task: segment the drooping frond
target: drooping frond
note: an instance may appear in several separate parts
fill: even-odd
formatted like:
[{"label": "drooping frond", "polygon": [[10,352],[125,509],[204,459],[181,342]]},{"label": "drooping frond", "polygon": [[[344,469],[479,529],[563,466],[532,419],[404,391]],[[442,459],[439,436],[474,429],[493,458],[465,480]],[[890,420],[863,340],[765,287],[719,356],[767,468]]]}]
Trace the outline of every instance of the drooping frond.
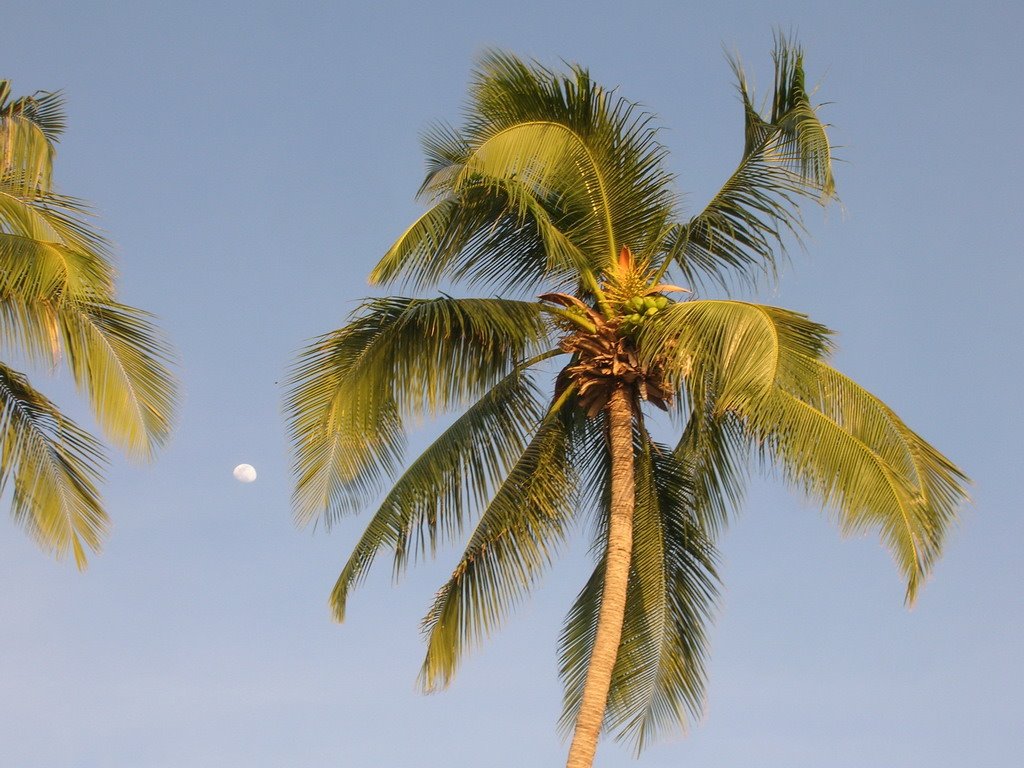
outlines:
[{"label": "drooping frond", "polygon": [[152,316],[140,310],[113,302],[81,302],[65,301],[58,308],[56,315],[62,336],[67,364],[77,384],[87,395],[98,422],[106,435],[130,455],[147,458],[168,439],[174,422],[177,400],[177,383],[169,368],[173,353],[152,322]]},{"label": "drooping frond", "polygon": [[523,453],[528,435],[533,432],[543,416],[543,409],[534,386],[526,374],[515,370],[485,394],[421,454],[397,480],[363,533],[337,581],[331,596],[331,604],[337,621],[344,620],[348,592],[362,579],[381,548],[394,550],[396,574],[402,570],[410,557],[429,550],[432,555],[436,547],[461,532],[471,511],[483,509],[494,490]]},{"label": "drooping frond", "polygon": [[693,512],[702,527],[714,539],[722,531],[742,502],[752,441],[739,420],[731,413],[715,414],[713,408],[714,402],[712,398],[704,407],[694,403],[685,428],[674,450],[675,459],[683,465],[693,487]]},{"label": "drooping frond", "polygon": [[[703,701],[706,634],[717,594],[714,551],[694,514],[694,491],[687,468],[667,447],[654,444],[645,433],[639,435],[636,449],[636,500],[633,550],[622,636],[609,692],[605,727],[633,743],[638,752],[663,732],[684,727],[688,715],[699,716]],[[604,579],[603,557],[567,617],[560,642],[560,668],[565,690],[561,727],[567,731],[575,722],[595,639]]]},{"label": "drooping frond", "polygon": [[[11,101],[9,81],[0,82],[0,353],[55,367],[63,359],[88,399],[103,432],[132,456],[147,457],[168,438],[175,410],[177,385],[168,367],[170,352],[146,313],[115,301],[115,270],[105,237],[91,225],[89,206],[77,199],[56,193],[52,179],[54,147],[65,127],[62,94],[41,92]],[[62,555],[71,549],[80,568],[86,566],[85,548],[97,549],[108,523],[96,490],[103,458],[98,442],[67,419],[16,372],[2,368],[3,479],[14,474],[14,512],[44,547]]]},{"label": "drooping frond", "polygon": [[717,416],[738,409],[746,403],[758,402],[781,382],[802,381],[814,375],[809,362],[827,357],[831,350],[831,331],[801,314],[780,308],[736,301],[699,300],[672,304],[648,320],[640,334],[640,357],[647,362],[660,361],[670,381],[686,394],[687,402],[710,405]]},{"label": "drooping frond", "polygon": [[[24,300],[44,299],[53,302],[66,298],[83,299],[112,293],[113,274],[109,262],[94,259],[89,253],[71,248],[60,242],[35,239],[24,235],[0,232],[0,296],[6,297],[17,296]],[[4,206],[0,192],[0,218]],[[0,228],[9,220],[1,219]]]},{"label": "drooping frond", "polygon": [[761,407],[745,415],[784,475],[812,498],[837,511],[843,532],[860,532],[877,528],[907,582],[906,600],[911,604],[937,557],[949,526],[954,522],[959,508],[967,499],[965,474],[904,424],[887,405],[848,378],[821,362],[816,360],[816,378],[807,386],[777,389]]},{"label": "drooping frond", "polygon": [[543,349],[548,335],[543,310],[536,303],[496,299],[459,299],[444,297],[436,299],[383,298],[367,301],[344,328],[315,340],[302,354],[291,375],[286,404],[289,428],[296,453],[293,469],[297,480],[293,500],[297,520],[308,521],[319,515],[329,524],[335,516],[357,510],[368,496],[378,491],[380,481],[394,472],[402,455],[404,417],[436,413],[474,401],[511,372],[515,365]]},{"label": "drooping frond", "polygon": [[62,293],[83,298],[87,293],[93,297],[113,298],[113,270],[106,241],[87,221],[90,211],[82,201],[56,193],[52,183],[54,145],[66,126],[61,93],[40,93],[10,101],[9,81],[0,81],[0,263],[0,272],[4,273],[0,294],[5,296],[14,285],[30,291],[37,290],[52,299],[57,286],[53,270],[61,270]]},{"label": "drooping frond", "polygon": [[472,178],[461,185],[456,196],[443,199],[422,215],[392,246],[371,273],[370,283],[387,284],[400,280],[418,291],[434,285],[443,279],[479,286],[515,286],[525,291],[533,289],[546,280],[559,284],[577,279],[574,267],[585,264],[585,257],[572,239],[571,227],[565,232],[566,222],[547,201],[538,199],[513,179],[482,181]]},{"label": "drooping frond", "polygon": [[764,273],[774,275],[779,256],[785,252],[785,237],[790,236],[799,242],[803,228],[799,207],[800,200],[809,198],[824,203],[834,196],[835,186],[831,168],[831,152],[825,125],[820,121],[806,91],[802,50],[779,35],[773,56],[775,67],[773,98],[770,115],[761,115],[753,104],[753,97],[741,65],[733,59],[745,116],[745,145],[739,166],[701,213],[671,231],[666,242],[667,258],[674,260],[691,284],[713,283],[727,289],[735,279],[750,282]]},{"label": "drooping frond", "polygon": [[98,551],[109,524],[96,487],[105,461],[101,446],[87,433],[61,414],[51,402],[33,388],[23,376],[0,363],[0,490],[13,477],[12,511],[14,518],[30,532],[40,545],[62,557],[72,550],[78,568],[84,568],[87,560],[85,548]]},{"label": "drooping frond", "polygon": [[[400,238],[373,272],[374,281],[390,282],[400,277],[423,287],[441,278],[498,279],[503,272],[559,281],[574,273],[593,291],[599,275],[612,266],[623,243],[643,252],[659,242],[674,203],[669,174],[663,169],[664,149],[657,141],[648,115],[594,83],[586,71],[576,67],[566,76],[506,54],[494,53],[485,56],[476,74],[463,129],[437,127],[425,136],[429,172],[420,192],[435,205]],[[503,238],[491,236],[501,227]]]},{"label": "drooping frond", "polygon": [[[784,475],[825,506],[837,509],[844,530],[879,528],[907,581],[909,602],[937,556],[945,531],[966,498],[963,473],[904,425],[887,406],[824,363],[831,347],[829,330],[798,314],[776,308],[730,301],[694,301],[675,304],[653,318],[641,337],[642,348],[660,351],[668,376],[676,376],[690,403],[702,406],[713,420],[737,419],[749,437],[755,438],[776,461]],[[737,435],[733,439],[738,448],[744,440]]]},{"label": "drooping frond", "polygon": [[20,353],[35,361],[45,357],[52,364],[64,357],[80,389],[86,392],[97,418],[106,435],[132,456],[147,457],[168,438],[174,417],[177,385],[168,367],[170,352],[148,314],[114,301],[114,271],[104,238],[92,229],[84,218],[88,209],[72,198],[58,196],[38,185],[15,189],[0,178],[0,296],[5,324],[2,335],[5,350]]},{"label": "drooping frond", "polygon": [[[0,178],[0,233],[5,241],[2,247],[3,257],[9,267],[18,269],[16,260],[35,256],[44,259],[49,266],[62,269],[67,290],[80,298],[87,289],[96,295],[112,296],[114,273],[106,243],[102,236],[90,228],[85,218],[87,210],[73,199],[37,190],[24,190],[14,189]],[[48,247],[49,251],[27,250],[26,239]]]},{"label": "drooping frond", "polygon": [[494,495],[480,519],[455,570],[437,594],[423,625],[428,647],[419,680],[425,689],[432,690],[448,685],[464,653],[490,635],[534,585],[563,541],[577,514],[576,495],[578,484],[574,449],[586,427],[571,397],[545,418],[522,455]]},{"label": "drooping frond", "polygon": [[[507,53],[491,52],[483,57],[471,87],[466,133],[472,146],[481,146],[486,139],[522,123],[550,121],[567,127],[586,146],[589,159],[563,186],[596,213],[595,224],[603,228],[606,250],[599,258],[608,258],[607,268],[615,262],[622,244],[631,246],[637,253],[644,252],[659,233],[676,200],[671,190],[672,175],[664,168],[666,149],[658,140],[651,115],[596,83],[585,68],[574,66],[564,75],[536,64],[528,64]],[[586,189],[581,188],[580,180],[586,180]]]}]

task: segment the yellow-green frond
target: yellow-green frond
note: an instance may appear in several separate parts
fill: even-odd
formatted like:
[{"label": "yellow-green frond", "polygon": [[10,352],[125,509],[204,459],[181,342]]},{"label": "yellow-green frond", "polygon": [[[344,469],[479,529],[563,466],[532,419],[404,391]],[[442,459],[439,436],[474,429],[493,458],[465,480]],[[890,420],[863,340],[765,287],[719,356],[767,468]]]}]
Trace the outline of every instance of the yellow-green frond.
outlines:
[{"label": "yellow-green frond", "polygon": [[[698,717],[703,703],[707,636],[706,631],[715,605],[717,585],[714,551],[694,513],[694,487],[686,466],[665,446],[657,445],[641,432],[636,443],[636,499],[633,549],[622,635],[611,682],[604,727],[633,744],[638,752],[662,734],[684,727],[689,716]],[[567,732],[575,722],[594,642],[603,585],[604,566],[603,557],[567,617],[560,641],[560,668],[565,690],[561,728]]]},{"label": "yellow-green frond", "polygon": [[593,82],[586,71],[576,67],[564,75],[507,54],[493,52],[484,56],[475,75],[466,120],[462,128],[436,127],[424,137],[429,171],[419,193],[434,206],[403,235],[374,271],[373,280],[389,282],[400,277],[419,287],[434,283],[442,275],[453,280],[519,285],[528,279],[534,287],[542,278],[570,286],[581,282],[594,292],[603,272],[611,268],[622,244],[646,254],[660,243],[675,202],[671,176],[664,168],[665,151],[647,114]]},{"label": "yellow-green frond", "polygon": [[10,190],[23,190],[27,192],[37,189],[50,189],[52,182],[52,165],[54,153],[53,146],[39,126],[21,114],[6,114],[0,109],[0,177],[3,187]]},{"label": "yellow-green frond", "polygon": [[713,538],[723,531],[743,500],[752,440],[734,413],[715,414],[713,401],[709,403],[694,403],[682,435],[674,450],[675,459],[681,463],[693,486],[693,511],[702,528]]},{"label": "yellow-green frond", "polygon": [[514,179],[529,190],[536,199],[559,198],[559,205],[578,214],[576,228],[583,236],[577,244],[580,250],[602,260],[589,267],[594,272],[604,271],[614,264],[618,253],[616,244],[610,190],[598,159],[581,136],[568,126],[554,121],[538,120],[518,123],[499,130],[481,142],[467,158],[453,185],[456,191],[464,182],[489,184],[493,178],[497,183]]},{"label": "yellow-green frond", "polygon": [[734,301],[701,300],[675,303],[652,317],[639,336],[640,357],[649,364],[659,361],[675,388],[685,392],[690,403],[713,403],[714,413],[721,414],[763,397],[780,382],[799,381],[814,375],[809,362],[827,356],[831,350],[831,331],[798,313],[770,306]]},{"label": "yellow-green frond", "polygon": [[98,422],[106,435],[131,456],[147,458],[169,438],[176,412],[178,386],[170,368],[172,353],[147,312],[113,302],[66,302],[59,306],[57,316],[68,366],[77,384],[87,395]]},{"label": "yellow-green frond", "polygon": [[476,285],[512,285],[525,291],[539,286],[546,280],[558,284],[575,281],[580,271],[592,271],[582,250],[574,241],[575,234],[571,228],[563,232],[564,219],[556,220],[557,210],[532,194],[523,183],[510,179],[475,180],[462,184],[456,194],[435,204],[401,235],[371,272],[370,281],[375,284],[404,283],[417,290],[433,286],[444,279]]},{"label": "yellow-green frond", "polygon": [[386,548],[394,552],[396,576],[410,559],[428,552],[433,555],[438,544],[449,541],[460,533],[471,515],[485,507],[492,494],[524,451],[528,435],[534,431],[545,413],[535,387],[527,375],[517,370],[496,385],[462,415],[415,460],[396,481],[359,539],[332,592],[331,603],[336,619],[343,621],[348,593],[364,576],[379,550]]},{"label": "yellow-green frond", "polygon": [[878,529],[907,581],[907,600],[911,603],[938,556],[947,531],[967,499],[965,474],[904,424],[887,405],[848,378],[818,360],[816,378],[810,386],[776,391],[763,408],[750,414],[750,421],[785,475],[812,498],[838,511],[840,524],[846,533]]},{"label": "yellow-green frond", "polygon": [[86,567],[86,548],[98,551],[110,523],[102,507],[97,487],[105,460],[101,446],[87,433],[61,414],[51,402],[33,388],[23,376],[0,363],[0,489],[13,477],[12,513],[16,521],[23,525],[44,549],[62,557],[71,551],[79,568]]},{"label": "yellow-green frond", "polygon": [[445,297],[429,300],[390,298],[367,301],[346,327],[318,339],[303,351],[292,373],[286,407],[295,458],[296,489],[292,501],[300,522],[322,515],[328,524],[337,515],[357,510],[397,468],[403,450],[403,418],[436,413],[473,402],[512,371],[517,364],[546,348],[548,328],[541,308],[536,303],[496,299],[459,299]]},{"label": "yellow-green frond", "polygon": [[463,654],[489,636],[532,588],[563,541],[576,515],[575,497],[579,478],[573,460],[574,423],[579,420],[573,400],[547,416],[485,509],[453,574],[437,593],[433,606],[423,621],[428,647],[419,680],[427,691],[446,686],[452,678]]},{"label": "yellow-green frond", "polygon": [[811,198],[823,204],[835,196],[831,149],[825,125],[820,120],[806,90],[802,50],[779,35],[773,56],[775,69],[772,109],[768,115],[759,114],[743,68],[733,59],[744,111],[746,141],[739,166],[700,214],[672,229],[666,241],[667,258],[674,260],[690,284],[713,283],[728,289],[733,281],[751,282],[762,274],[774,276],[779,258],[785,254],[787,236],[800,243],[803,226],[799,206],[801,198]]}]

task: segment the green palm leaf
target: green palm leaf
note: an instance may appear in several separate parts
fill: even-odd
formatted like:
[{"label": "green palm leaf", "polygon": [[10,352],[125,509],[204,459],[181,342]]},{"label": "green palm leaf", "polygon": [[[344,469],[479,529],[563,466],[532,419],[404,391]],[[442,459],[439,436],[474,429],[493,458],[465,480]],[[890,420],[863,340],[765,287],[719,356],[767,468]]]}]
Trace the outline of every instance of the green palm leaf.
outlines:
[{"label": "green palm leaf", "polygon": [[152,323],[152,316],[140,310],[113,302],[64,302],[59,306],[57,314],[68,366],[80,388],[85,391],[98,421],[105,434],[131,455],[147,458],[169,438],[176,408],[176,381],[169,368],[172,352]]},{"label": "green palm leaf", "polygon": [[[0,353],[54,366],[64,358],[80,390],[84,390],[102,431],[130,455],[148,458],[169,436],[176,405],[176,383],[169,369],[170,352],[148,315],[115,300],[115,274],[106,240],[89,222],[90,210],[81,200],[55,193],[52,184],[53,147],[65,128],[62,95],[44,92],[11,101],[9,81],[0,82]],[[2,476],[14,475],[14,513],[43,545],[61,555],[72,549],[79,567],[85,567],[85,547],[97,550],[108,523],[95,488],[103,459],[98,443],[62,415],[20,375],[4,367],[4,455]]]},{"label": "green palm leaf", "polygon": [[542,308],[536,303],[496,299],[458,299],[445,297],[431,300],[395,298],[369,300],[345,328],[317,340],[304,351],[292,374],[286,406],[292,438],[298,449],[294,467],[298,479],[294,496],[297,517],[305,522],[322,513],[327,524],[336,516],[356,509],[399,464],[404,440],[403,417],[434,414],[477,399],[512,371],[516,364],[543,349],[548,337]]},{"label": "green palm leaf", "polygon": [[1,357],[20,356],[30,362],[43,366],[56,367],[60,360],[61,349],[58,323],[54,306],[45,300],[27,301],[15,296],[4,296],[0,293],[0,353]]},{"label": "green palm leaf", "polygon": [[10,101],[10,81],[0,79],[0,187],[30,189],[39,187],[50,189],[54,152],[53,145],[64,129],[63,99],[60,93],[40,93]]},{"label": "green palm leaf", "polygon": [[423,624],[428,648],[419,678],[423,686],[429,690],[448,685],[464,652],[484,639],[501,624],[513,607],[526,596],[563,542],[577,513],[576,501],[579,476],[573,458],[580,441],[585,439],[573,397],[546,417],[484,511],[452,576],[440,589]]},{"label": "green palm leaf", "polygon": [[758,274],[775,272],[778,254],[785,253],[785,235],[793,236],[799,242],[803,227],[798,205],[800,198],[812,198],[824,202],[834,196],[835,188],[831,167],[831,151],[825,127],[817,116],[804,86],[803,51],[780,35],[773,56],[775,63],[775,84],[770,116],[762,116],[753,105],[753,98],[741,65],[733,61],[745,113],[745,146],[739,166],[701,213],[671,230],[666,242],[668,258],[673,259],[691,284],[713,283],[728,289],[731,280],[752,281]]},{"label": "green palm leaf", "polygon": [[[371,283],[389,284],[399,279],[417,290],[435,285],[443,279],[483,286],[511,282],[526,289],[537,286],[546,278],[562,282],[573,266],[585,264],[585,257],[554,218],[560,214],[544,201],[534,196],[521,184],[509,179],[471,180],[424,213],[393,245],[370,274]],[[475,253],[487,253],[487,259],[466,259],[461,256],[469,250]]]},{"label": "green palm leaf", "polygon": [[7,232],[0,232],[0,296],[8,297],[16,295],[28,300],[39,298],[56,301],[65,297],[82,299],[91,293],[95,294],[97,285],[106,287],[112,280],[112,271],[109,263],[97,261],[89,254],[69,247],[60,242],[35,239],[31,237]]},{"label": "green palm leaf", "polygon": [[528,433],[534,430],[544,414],[532,381],[521,371],[515,370],[490,390],[425,450],[397,480],[366,528],[338,579],[331,596],[331,602],[336,618],[343,621],[348,593],[363,577],[380,549],[386,547],[395,551],[395,573],[403,569],[411,554],[435,553],[438,543],[449,540],[462,531],[469,510],[484,508],[493,491],[525,450]]},{"label": "green palm leaf", "polygon": [[[636,451],[636,498],[633,552],[623,631],[609,692],[605,727],[633,743],[638,753],[662,732],[684,726],[688,715],[698,717],[703,704],[707,631],[717,594],[714,551],[694,514],[694,489],[688,468],[665,447],[653,443],[646,434],[638,436]],[[567,617],[560,641],[560,668],[565,690],[561,728],[567,732],[575,724],[595,638],[604,578],[603,556]]]},{"label": "green palm leaf", "polygon": [[[475,116],[461,132],[439,126],[426,136],[429,172],[420,193],[438,202],[399,239],[371,275],[374,281],[390,281],[401,275],[417,286],[431,285],[442,276],[497,279],[515,274],[558,277],[571,270],[592,291],[597,291],[597,276],[614,265],[622,243],[644,252],[659,243],[675,200],[661,162],[665,153],[646,114],[638,113],[632,104],[603,90],[580,68],[565,78],[501,53],[491,53],[482,60],[472,95]],[[473,253],[474,259],[455,261],[462,252]]]},{"label": "green palm leaf", "polygon": [[[665,365],[690,402],[707,410],[705,421],[714,424],[738,417],[749,437],[756,438],[777,461],[784,474],[815,499],[839,510],[841,525],[848,531],[879,527],[908,582],[907,601],[911,601],[938,553],[945,530],[966,498],[963,473],[903,424],[886,405],[823,362],[831,348],[830,331],[799,314],[775,308],[730,301],[692,301],[672,306],[640,336],[643,347],[661,352]],[[734,428],[728,443],[719,438],[702,455],[714,459],[713,471],[727,471],[730,454],[745,443]],[[701,454],[689,454],[692,460],[701,461]],[[710,480],[727,478],[704,474]]]},{"label": "green palm leaf", "polygon": [[15,520],[22,524],[42,546],[63,557],[70,549],[79,568],[84,568],[87,561],[85,547],[98,551],[109,524],[96,488],[105,460],[101,446],[87,433],[61,414],[51,402],[31,387],[24,377],[0,363],[0,489],[13,476],[14,486],[12,510]]},{"label": "green palm leaf", "polygon": [[23,117],[35,125],[52,145],[58,142],[66,127],[64,108],[64,97],[61,91],[49,92],[39,91],[32,95],[10,100],[11,86],[9,80],[0,80],[0,118]]},{"label": "green palm leaf", "polygon": [[690,403],[713,403],[713,412],[717,415],[741,408],[745,403],[758,402],[778,384],[806,380],[814,376],[813,362],[830,354],[832,332],[801,314],[779,308],[736,301],[699,300],[677,303],[651,318],[639,336],[640,357],[650,364],[660,362],[675,387],[683,392]]},{"label": "green palm leaf", "polygon": [[778,388],[759,410],[749,413],[749,422],[788,479],[814,499],[838,510],[840,523],[845,533],[878,529],[907,581],[907,602],[911,603],[939,554],[944,537],[960,506],[967,500],[965,474],[909,428],[884,403],[846,377],[819,361],[815,386],[794,391]]},{"label": "green palm leaf", "polygon": [[710,536],[716,537],[724,528],[743,500],[747,465],[752,442],[743,425],[732,413],[717,415],[707,405],[693,408],[682,435],[674,450],[675,459],[683,464],[686,476],[690,478],[693,485],[693,513]]},{"label": "green palm leaf", "polygon": [[473,116],[464,129],[470,146],[478,147],[488,138],[520,124],[552,122],[566,127],[585,146],[589,160],[566,178],[566,192],[595,215],[594,222],[602,231],[593,234],[592,242],[605,244],[606,267],[615,263],[621,245],[627,244],[637,252],[644,252],[660,231],[676,200],[670,186],[673,177],[664,169],[665,147],[658,141],[651,114],[640,111],[635,104],[615,95],[594,82],[586,69],[574,65],[566,76],[536,64],[527,64],[508,54],[493,51],[483,57],[471,87],[471,108]]}]

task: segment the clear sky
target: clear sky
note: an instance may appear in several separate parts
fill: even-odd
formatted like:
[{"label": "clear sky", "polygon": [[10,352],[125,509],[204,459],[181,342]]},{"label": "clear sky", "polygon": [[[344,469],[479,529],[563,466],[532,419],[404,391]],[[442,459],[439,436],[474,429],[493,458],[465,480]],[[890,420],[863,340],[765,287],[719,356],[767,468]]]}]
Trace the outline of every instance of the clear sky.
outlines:
[{"label": "clear sky", "polygon": [[[840,207],[808,211],[809,245],[762,300],[806,312],[840,332],[838,366],[871,389],[974,477],[974,498],[915,609],[906,611],[898,572],[874,536],[844,541],[823,514],[768,481],[753,484],[745,510],[722,541],[724,596],[714,629],[706,717],[685,736],[652,746],[636,765],[766,768],[947,768],[1006,765],[1024,751],[1021,465],[1022,296],[1021,5],[1009,2],[477,2],[387,3],[9,1],[4,5],[0,71],[20,94],[63,88],[70,123],[55,170],[63,191],[93,201],[118,249],[123,300],[156,313],[178,350],[185,397],[176,437],[154,465],[137,467],[115,459],[104,491],[114,532],[86,574],[46,558],[10,520],[0,525],[0,767],[23,768],[325,768],[329,766],[558,766],[566,751],[555,730],[561,698],[554,651],[562,617],[589,571],[584,544],[569,549],[535,596],[462,669],[450,691],[425,697],[414,688],[422,651],[417,624],[453,559],[449,552],[392,588],[386,564],[354,597],[346,625],[331,622],[326,595],[366,518],[348,519],[329,532],[294,527],[279,381],[303,340],[340,325],[366,287],[368,269],[420,209],[413,199],[423,168],[417,137],[433,120],[457,120],[471,66],[482,50],[495,45],[550,64],[574,60],[656,113],[688,206],[698,210],[732,170],[741,148],[742,116],[722,47],[739,51],[762,94],[770,84],[773,27],[797,30],[837,148]],[[633,766],[629,750],[606,741],[598,766]],[[43,384],[75,416],[90,421],[60,380]],[[240,461],[255,465],[260,479],[243,486],[230,473]]]}]

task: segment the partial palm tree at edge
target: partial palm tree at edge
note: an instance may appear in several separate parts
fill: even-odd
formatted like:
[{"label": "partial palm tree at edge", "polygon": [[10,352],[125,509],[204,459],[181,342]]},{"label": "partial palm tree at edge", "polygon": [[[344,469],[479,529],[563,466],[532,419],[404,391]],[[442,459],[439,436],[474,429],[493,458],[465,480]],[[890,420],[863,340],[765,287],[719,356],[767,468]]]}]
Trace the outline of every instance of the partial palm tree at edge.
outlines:
[{"label": "partial palm tree at edge", "polygon": [[[11,355],[50,369],[63,362],[87,399],[104,435],[133,458],[147,459],[170,435],[178,387],[169,369],[170,350],[146,313],[116,301],[116,277],[106,241],[88,222],[89,208],[80,200],[58,193],[51,178],[56,144],[66,125],[62,94],[45,92],[11,99],[10,81],[0,80],[0,352],[5,360]],[[12,483],[12,515],[43,547],[61,557],[71,551],[79,568],[86,566],[88,549],[98,551],[110,524],[98,490],[107,459],[103,445],[30,384],[24,375],[0,361],[0,490]]]},{"label": "partial palm tree at edge", "polygon": [[[486,55],[476,70],[463,127],[436,127],[425,136],[428,172],[419,194],[430,206],[397,240],[370,274],[374,285],[403,284],[418,293],[443,283],[502,291],[504,298],[392,297],[365,300],[343,328],[312,341],[293,368],[286,405],[294,454],[296,519],[330,523],[384,495],[335,585],[330,600],[337,620],[344,620],[348,596],[383,548],[392,551],[396,573],[472,528],[464,553],[423,620],[427,649],[420,680],[427,690],[448,685],[464,652],[488,636],[528,594],[566,539],[581,525],[589,530],[598,563],[566,617],[558,648],[565,693],[561,725],[572,737],[567,766],[591,766],[603,728],[640,748],[700,712],[705,688],[706,631],[717,595],[715,540],[742,498],[745,465],[754,456],[775,465],[792,485],[834,512],[843,531],[876,530],[890,550],[913,598],[941,551],[944,535],[966,498],[964,474],[901,421],[885,404],[829,365],[833,332],[796,312],[747,302],[698,298],[696,293],[772,277],[786,240],[803,232],[798,203],[834,197],[829,140],[805,89],[802,51],[779,37],[770,111],[758,112],[741,67],[734,62],[745,115],[745,142],[740,164],[704,209],[688,220],[678,217],[678,196],[650,115],[601,87],[578,65],[563,74],[500,52]],[[407,420],[453,410],[463,412],[418,458],[402,468]],[[656,442],[647,423],[665,411],[679,427],[675,445]]]}]

